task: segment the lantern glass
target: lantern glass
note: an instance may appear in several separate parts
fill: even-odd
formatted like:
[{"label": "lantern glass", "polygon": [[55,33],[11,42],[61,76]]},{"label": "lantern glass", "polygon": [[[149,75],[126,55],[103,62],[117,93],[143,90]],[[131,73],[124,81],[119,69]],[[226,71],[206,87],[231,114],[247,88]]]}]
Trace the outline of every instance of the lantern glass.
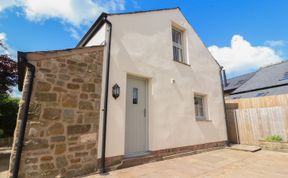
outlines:
[{"label": "lantern glass", "polygon": [[117,83],[112,87],[112,96],[115,98],[113,99],[117,99],[120,95],[120,88]]}]

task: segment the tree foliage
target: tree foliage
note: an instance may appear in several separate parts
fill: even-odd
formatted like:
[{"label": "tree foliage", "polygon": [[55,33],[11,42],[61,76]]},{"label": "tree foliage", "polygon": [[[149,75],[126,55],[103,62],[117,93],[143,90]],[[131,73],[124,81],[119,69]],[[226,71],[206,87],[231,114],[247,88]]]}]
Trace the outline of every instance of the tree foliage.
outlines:
[{"label": "tree foliage", "polygon": [[[13,135],[16,124],[17,115],[18,109],[19,99],[17,98],[12,97],[7,94],[0,94],[0,131],[0,137],[12,137]],[[1,134],[1,132],[2,132],[4,133]]]},{"label": "tree foliage", "polygon": [[0,94],[4,94],[8,92],[8,91],[11,92],[13,86],[16,86],[17,82],[17,64],[12,58],[5,54],[0,54],[0,90]]},{"label": "tree foliage", "polygon": [[[18,78],[17,74],[17,63],[8,55],[7,54],[9,54],[8,49],[4,43],[4,41],[0,40],[0,48],[4,49],[4,54],[0,54],[0,94],[6,94],[7,92],[11,92],[13,86],[16,86]],[[6,53],[5,52],[6,50]]]},{"label": "tree foliage", "polygon": [[[8,92],[11,92],[13,87],[17,85],[18,76],[17,75],[17,63],[8,55],[8,49],[9,48],[5,47],[4,42],[0,40],[0,48],[4,48],[4,54],[0,54],[0,137],[9,137],[13,136],[14,130],[15,129],[17,116],[19,99],[11,97]],[[6,50],[7,54],[5,52]]]}]

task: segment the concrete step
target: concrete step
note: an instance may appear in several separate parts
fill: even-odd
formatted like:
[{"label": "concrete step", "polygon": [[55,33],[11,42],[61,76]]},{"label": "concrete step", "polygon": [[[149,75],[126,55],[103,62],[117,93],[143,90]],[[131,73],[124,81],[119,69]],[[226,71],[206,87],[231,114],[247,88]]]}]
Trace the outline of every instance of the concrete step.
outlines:
[{"label": "concrete step", "polygon": [[242,151],[252,152],[256,152],[262,149],[260,148],[262,147],[251,145],[247,145],[235,144],[233,145],[232,145],[229,147],[226,148],[228,149]]}]

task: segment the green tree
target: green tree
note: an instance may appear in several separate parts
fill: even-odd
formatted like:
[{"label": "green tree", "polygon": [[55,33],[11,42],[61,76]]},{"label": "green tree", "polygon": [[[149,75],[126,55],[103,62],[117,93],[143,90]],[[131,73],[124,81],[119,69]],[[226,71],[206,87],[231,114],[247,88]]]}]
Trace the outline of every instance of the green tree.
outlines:
[{"label": "green tree", "polygon": [[8,92],[8,91],[11,92],[13,86],[16,86],[17,82],[17,63],[9,56],[0,54],[0,90],[0,94],[4,94]]},{"label": "green tree", "polygon": [[17,116],[19,99],[9,96],[9,93],[11,93],[13,87],[17,85],[17,76],[18,78],[17,71],[17,63],[8,55],[6,55],[10,53],[5,53],[8,49],[5,45],[3,41],[0,40],[0,48],[4,49],[4,53],[4,54],[0,54],[0,137],[8,137],[13,136],[14,130],[15,129]]},{"label": "green tree", "polygon": [[[7,94],[1,94],[0,97],[0,137],[12,137],[14,133],[14,130],[16,125],[16,121],[18,109],[19,99],[17,98],[12,97]],[[1,134],[2,131],[2,136]]]},{"label": "green tree", "polygon": [[[12,91],[12,87],[16,86],[18,81],[17,64],[9,54],[8,49],[5,45],[3,41],[0,40],[0,48],[4,49],[4,54],[0,54],[0,94],[5,94]],[[1,49],[0,51],[1,53]],[[6,54],[5,52],[6,50]]]}]

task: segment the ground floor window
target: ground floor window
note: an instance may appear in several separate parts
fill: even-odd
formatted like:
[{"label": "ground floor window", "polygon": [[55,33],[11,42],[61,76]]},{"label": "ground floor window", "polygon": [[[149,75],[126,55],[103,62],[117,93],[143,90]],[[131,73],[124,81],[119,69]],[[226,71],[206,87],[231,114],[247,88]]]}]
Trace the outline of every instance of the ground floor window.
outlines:
[{"label": "ground floor window", "polygon": [[195,114],[196,120],[207,120],[206,112],[205,112],[207,108],[206,109],[205,102],[206,104],[205,97],[204,95],[198,95],[198,94],[194,96],[194,102],[195,110]]}]

